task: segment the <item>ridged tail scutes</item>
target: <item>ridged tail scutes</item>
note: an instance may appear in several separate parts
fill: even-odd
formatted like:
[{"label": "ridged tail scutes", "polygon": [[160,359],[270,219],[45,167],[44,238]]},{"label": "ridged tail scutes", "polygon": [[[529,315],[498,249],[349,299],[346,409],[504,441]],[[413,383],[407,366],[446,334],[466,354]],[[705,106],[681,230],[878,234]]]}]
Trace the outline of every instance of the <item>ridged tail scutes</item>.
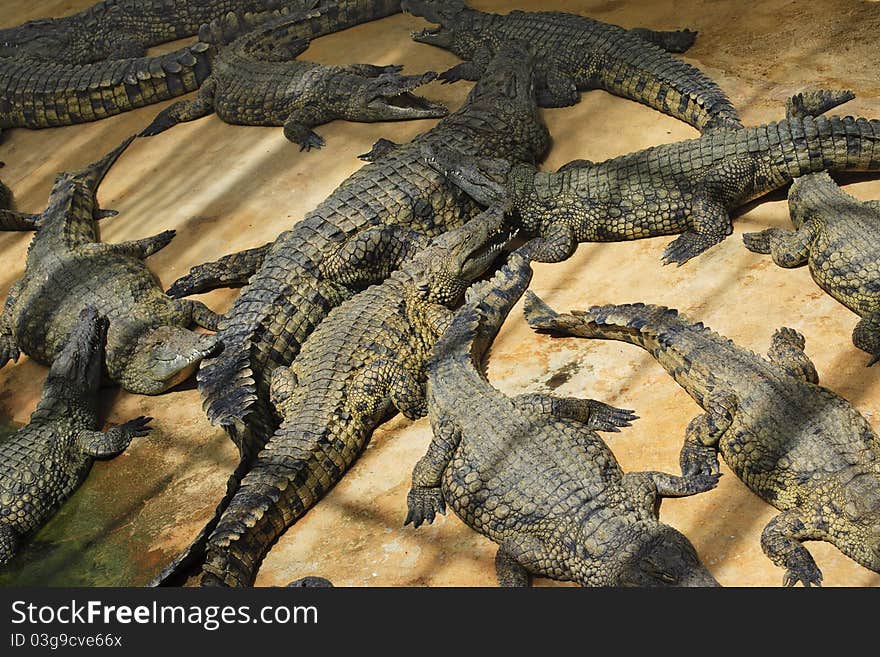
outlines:
[{"label": "ridged tail scutes", "polygon": [[334,466],[329,473],[326,466],[330,460],[322,444],[303,444],[310,442],[309,433],[292,425],[283,425],[272,438],[246,475],[209,539],[201,584],[205,586],[251,586],[263,559],[271,547],[290,525],[300,518],[343,474]]}]

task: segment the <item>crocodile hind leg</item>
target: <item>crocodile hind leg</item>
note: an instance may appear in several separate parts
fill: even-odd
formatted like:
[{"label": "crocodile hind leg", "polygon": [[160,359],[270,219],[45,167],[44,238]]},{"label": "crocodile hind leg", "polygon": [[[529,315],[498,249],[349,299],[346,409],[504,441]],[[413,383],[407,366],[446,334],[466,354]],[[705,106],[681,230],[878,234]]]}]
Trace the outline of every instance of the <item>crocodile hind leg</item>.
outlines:
[{"label": "crocodile hind leg", "polygon": [[536,91],[536,101],[541,108],[561,108],[575,105],[579,101],[580,93],[574,78],[568,73],[557,68],[552,67],[541,70]]},{"label": "crocodile hind leg", "polygon": [[858,348],[872,355],[872,357],[868,364],[869,367],[880,361],[880,313],[875,313],[861,319],[856,326],[853,332],[852,337],[853,344]]},{"label": "crocodile hind leg", "polygon": [[428,236],[400,225],[372,227],[362,230],[345,241],[338,250],[324,260],[319,267],[322,276],[335,282],[348,286],[360,288],[382,282],[405,261],[427,246],[431,241]]},{"label": "crocodile hind leg", "polygon": [[106,432],[90,431],[81,431],[77,437],[77,442],[81,450],[86,454],[97,459],[111,458],[123,452],[129,445],[134,438],[147,435],[150,430],[148,424],[153,418],[140,416],[123,424],[112,428]]},{"label": "crocodile hind leg", "polygon": [[729,208],[737,205],[753,179],[756,166],[755,160],[747,155],[724,161],[705,172],[698,184],[700,189],[694,196],[690,213],[690,226],[685,232],[667,246],[663,255],[663,264],[675,263],[681,265],[725,239],[732,231]]},{"label": "crocodile hind leg", "polygon": [[774,332],[768,354],[768,360],[791,375],[811,383],[818,384],[819,378],[815,366],[804,351],[805,343],[804,336],[796,330],[786,327],[782,327]]},{"label": "crocodile hind leg", "polygon": [[15,529],[6,522],[0,522],[0,566],[9,562],[15,554],[19,541],[19,537]]},{"label": "crocodile hind leg", "polygon": [[343,67],[343,70],[352,74],[364,77],[375,78],[385,74],[390,75],[400,73],[403,69],[403,65],[396,65],[380,66],[368,64],[353,64]]},{"label": "crocodile hind leg", "polygon": [[792,586],[801,581],[806,588],[812,585],[821,586],[822,574],[810,553],[800,542],[808,540],[817,540],[826,538],[825,534],[811,518],[816,515],[796,508],[784,511],[769,522],[762,532],[761,545],[764,552],[776,565],[787,569],[783,581],[785,586]]},{"label": "crocodile hind leg", "polygon": [[746,248],[755,253],[770,254],[777,265],[786,268],[800,267],[808,262],[810,253],[810,247],[815,237],[815,230],[812,224],[808,222],[795,231],[776,228],[771,228],[760,232],[744,234],[743,238]]},{"label": "crocodile hind leg", "polygon": [[214,80],[210,78],[203,83],[194,99],[177,102],[162,110],[148,126],[138,134],[141,137],[154,136],[179,123],[191,121],[211,114],[214,110],[214,97],[216,86]]},{"label": "crocodile hind leg", "polygon": [[36,222],[40,215],[24,213],[5,209],[0,209],[0,231],[32,231],[36,229]]},{"label": "crocodile hind leg", "polygon": [[495,560],[496,574],[500,587],[526,587],[530,585],[532,573],[559,578],[565,574],[565,570],[558,565],[555,558],[542,541],[536,536],[525,534],[517,534],[503,539],[499,545]]},{"label": "crocodile hind leg", "polygon": [[130,256],[141,259],[145,259],[154,254],[169,244],[176,235],[176,230],[167,230],[157,234],[145,238],[112,244],[104,243],[93,243],[86,245],[86,249],[94,251],[103,251]]},{"label": "crocodile hind leg", "polygon": [[367,416],[377,413],[382,399],[387,395],[395,407],[408,419],[415,420],[424,416],[427,412],[423,387],[416,380],[407,368],[396,361],[385,359],[378,359],[361,369],[353,379],[348,391],[348,399],[355,409]]},{"label": "crocodile hind leg", "polygon": [[417,463],[412,472],[412,485],[407,497],[408,512],[403,525],[412,523],[415,529],[424,523],[431,524],[437,514],[445,514],[446,507],[441,485],[443,474],[451,461],[461,439],[460,430],[455,426],[432,417],[433,438],[425,455]]},{"label": "crocodile hind leg", "polygon": [[175,281],[168,289],[166,293],[171,297],[178,298],[200,293],[223,287],[239,287],[245,285],[253,274],[260,268],[266,255],[274,243],[271,242],[261,246],[224,256],[217,260],[192,267],[189,273]]},{"label": "crocodile hind leg", "polygon": [[736,406],[736,399],[731,395],[721,394],[710,394],[704,405],[706,412],[696,417],[687,427],[685,441],[679,456],[680,465],[683,476],[710,475],[719,473],[718,452],[718,444],[721,437],[731,425]]},{"label": "crocodile hind leg", "polygon": [[646,28],[634,28],[627,31],[634,35],[659,47],[668,52],[678,54],[687,52],[693,45],[698,35],[698,32],[687,29],[671,31],[657,31]]},{"label": "crocodile hind leg", "polygon": [[571,397],[560,397],[539,393],[531,393],[518,396],[513,400],[516,406],[528,412],[549,414],[561,418],[576,420],[584,424],[590,429],[596,431],[619,432],[619,427],[631,426],[631,422],[639,418],[630,410],[617,408],[596,400]]}]

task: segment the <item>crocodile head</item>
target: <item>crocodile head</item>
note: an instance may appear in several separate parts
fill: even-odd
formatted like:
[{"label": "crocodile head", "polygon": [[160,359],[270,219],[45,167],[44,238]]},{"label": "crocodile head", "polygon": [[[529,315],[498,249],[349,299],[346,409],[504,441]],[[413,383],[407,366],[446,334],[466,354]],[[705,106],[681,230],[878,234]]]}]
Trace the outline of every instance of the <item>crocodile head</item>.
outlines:
[{"label": "crocodile head", "polygon": [[351,111],[344,118],[355,121],[371,122],[439,118],[446,116],[448,112],[446,106],[429,100],[421,96],[411,93],[415,89],[434,80],[438,75],[434,72],[427,72],[423,74],[407,76],[394,73],[384,73],[376,77],[361,77],[361,81],[342,102],[345,107],[350,107]]},{"label": "crocodile head", "polygon": [[509,239],[509,234],[503,229],[505,206],[493,206],[472,219],[464,225],[434,238],[431,244],[403,267],[414,282],[413,289],[420,300],[451,307],[457,305],[470,283],[485,273]]},{"label": "crocodile head", "polygon": [[219,347],[218,338],[214,335],[199,333],[175,326],[160,326],[148,330],[138,339],[133,351],[120,376],[120,383],[127,391],[148,395],[160,394],[188,378],[202,359],[214,353]]},{"label": "crocodile head", "polygon": [[430,22],[438,25],[438,27],[415,32],[411,36],[415,41],[448,49],[455,45],[458,40],[459,23],[466,20],[468,13],[474,13],[463,0],[402,0],[401,5],[403,11],[421,17]]},{"label": "crocodile head", "polygon": [[691,542],[682,534],[673,528],[666,525],[659,525],[656,531],[641,531],[638,539],[619,554],[623,561],[620,565],[617,584],[624,586],[655,587],[671,586],[676,587],[716,587],[720,585],[701,562]]},{"label": "crocodile head", "polygon": [[455,150],[437,145],[433,146],[425,146],[421,150],[427,164],[445,176],[447,180],[461,189],[478,203],[487,206],[503,202],[507,197],[507,178],[512,168],[510,161],[500,158],[482,157],[465,154]]},{"label": "crocodile head", "polygon": [[52,363],[46,382],[47,387],[64,391],[92,394],[100,387],[104,362],[104,349],[109,323],[106,317],[100,315],[95,307],[89,306],[81,311],[65,344]]}]

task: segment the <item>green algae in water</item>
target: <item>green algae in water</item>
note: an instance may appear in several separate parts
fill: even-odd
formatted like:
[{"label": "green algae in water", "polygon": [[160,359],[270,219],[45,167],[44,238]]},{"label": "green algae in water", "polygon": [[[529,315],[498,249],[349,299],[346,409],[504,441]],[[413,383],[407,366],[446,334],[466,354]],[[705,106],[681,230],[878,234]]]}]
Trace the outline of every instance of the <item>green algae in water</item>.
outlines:
[{"label": "green algae in water", "polygon": [[[96,462],[86,480],[38,532],[24,540],[14,558],[0,569],[0,587],[37,586],[123,586],[146,584],[157,569],[156,565],[144,561],[144,553],[148,549],[143,532],[130,532],[132,525],[137,525],[143,498],[155,493],[158,485],[139,476],[137,470],[145,465],[134,459],[117,458]],[[0,441],[6,440],[21,426],[0,417]],[[156,462],[150,464],[158,470]]]}]

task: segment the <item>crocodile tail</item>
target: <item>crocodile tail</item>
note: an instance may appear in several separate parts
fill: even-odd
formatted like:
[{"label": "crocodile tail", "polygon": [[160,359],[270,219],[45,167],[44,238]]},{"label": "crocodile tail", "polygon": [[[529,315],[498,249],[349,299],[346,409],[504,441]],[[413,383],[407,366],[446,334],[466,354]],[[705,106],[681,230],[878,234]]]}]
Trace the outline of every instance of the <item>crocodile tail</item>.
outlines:
[{"label": "crocodile tail", "polygon": [[251,586],[263,559],[277,539],[326,493],[341,477],[357,456],[358,449],[334,449],[334,437],[327,437],[326,422],[317,422],[309,429],[298,416],[297,421],[282,425],[253,464],[209,539],[201,584],[205,586]]},{"label": "crocodile tail", "polygon": [[525,304],[525,316],[530,326],[537,331],[588,338],[617,340],[640,346],[651,351],[666,346],[665,336],[671,331],[681,330],[688,327],[704,330],[703,324],[691,324],[687,317],[675,310],[667,307],[639,303],[620,305],[595,306],[585,311],[573,311],[569,314],[559,314],[552,310],[533,293],[528,292]]},{"label": "crocodile tail", "polygon": [[92,64],[72,65],[36,61],[28,58],[0,58],[0,128],[11,127],[41,128],[77,124],[101,119],[194,91],[210,73],[209,46],[201,41],[170,53],[153,57],[103,61]]},{"label": "crocodile tail", "polygon": [[826,170],[880,171],[880,120],[849,116],[823,116],[816,117],[808,116],[786,120],[766,127],[771,133],[775,131],[782,146],[793,143],[793,155],[786,150],[785,157],[777,160],[783,174],[793,178]]},{"label": "crocodile tail", "polygon": [[236,468],[227,480],[226,491],[216,508],[214,514],[187,548],[182,552],[148,583],[152,587],[176,587],[183,586],[190,580],[200,574],[205,558],[209,537],[216,527],[223,513],[239,487],[250,466],[248,459],[240,459]]},{"label": "crocodile tail", "polygon": [[743,127],[736,109],[718,85],[699,69],[674,57],[661,48],[634,35],[624,31],[613,43],[614,52],[608,55],[609,65],[596,72],[596,80],[599,86],[616,95],[634,100],[689,123],[702,132],[717,130],[736,130]]}]

